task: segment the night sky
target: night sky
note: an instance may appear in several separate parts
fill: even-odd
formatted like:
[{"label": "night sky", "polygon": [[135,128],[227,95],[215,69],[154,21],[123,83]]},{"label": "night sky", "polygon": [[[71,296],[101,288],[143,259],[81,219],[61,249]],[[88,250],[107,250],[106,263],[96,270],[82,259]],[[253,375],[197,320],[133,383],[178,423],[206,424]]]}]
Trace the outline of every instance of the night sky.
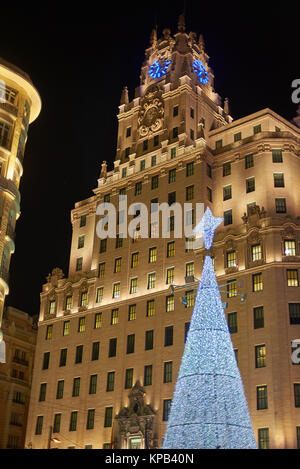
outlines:
[{"label": "night sky", "polygon": [[[232,116],[236,119],[268,107],[289,120],[295,116],[297,106],[291,102],[291,81],[300,77],[299,54],[299,26],[300,8],[295,6],[296,2],[285,2],[286,10],[276,2],[226,2],[221,8],[218,1],[173,1],[155,2],[108,2],[110,6],[103,10],[103,2],[74,2],[67,7],[65,2],[37,10],[27,5],[25,9],[1,6],[0,55],[29,74],[42,99],[42,111],[38,119],[30,126],[24,161],[24,172],[21,182],[21,213],[16,230],[16,250],[11,262],[10,291],[6,303],[32,314],[39,313],[39,295],[46,276],[57,265],[67,274],[71,236],[70,212],[76,202],[91,196],[99,177],[101,162],[105,159],[112,170],[116,148],[117,122],[116,116],[123,86],[128,85],[130,100],[139,82],[140,69],[152,29],[157,22],[159,37],[166,26],[175,34],[179,15],[185,7],[187,30],[203,34],[210,63],[215,75],[215,89],[223,98],[228,97]],[[101,10],[94,10],[97,3]]]}]

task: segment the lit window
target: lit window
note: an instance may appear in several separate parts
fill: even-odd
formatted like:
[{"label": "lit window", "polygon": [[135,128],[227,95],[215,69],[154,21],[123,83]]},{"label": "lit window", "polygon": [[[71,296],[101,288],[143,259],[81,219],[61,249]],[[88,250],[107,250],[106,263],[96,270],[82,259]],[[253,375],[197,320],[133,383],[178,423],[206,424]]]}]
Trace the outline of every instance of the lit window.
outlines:
[{"label": "lit window", "polygon": [[254,317],[254,329],[263,328],[264,326],[264,310],[263,306],[258,306],[260,307],[256,307],[253,309]]},{"label": "lit window", "polygon": [[173,267],[168,269],[167,268],[167,273],[166,284],[172,284],[174,281],[174,269]]},{"label": "lit window", "polygon": [[273,174],[274,182],[274,187],[284,187],[284,174],[282,173],[275,173]]},{"label": "lit window", "polygon": [[166,312],[170,312],[174,311],[175,307],[175,304],[174,295],[171,295],[166,297]]},{"label": "lit window", "polygon": [[55,312],[56,303],[55,300],[51,300],[49,303],[49,314],[54,314]]},{"label": "lit window", "polygon": [[156,273],[151,273],[149,274],[148,275],[148,287],[146,288],[151,289],[155,288],[156,280]]},{"label": "lit window", "polygon": [[100,328],[102,325],[102,313],[100,312],[98,313],[96,313],[95,316],[94,324],[94,328]]},{"label": "lit window", "polygon": [[175,256],[175,243],[174,241],[167,243],[167,256],[168,258],[171,257]]},{"label": "lit window", "polygon": [[53,326],[54,325],[48,325],[46,331],[46,340],[48,340],[52,338]]},{"label": "lit window", "polygon": [[136,319],[136,304],[134,304],[129,306],[128,317],[128,321],[131,321]]},{"label": "lit window", "polygon": [[111,325],[115,325],[118,324],[119,320],[119,309],[117,308],[115,309],[113,309],[111,315]]},{"label": "lit window", "polygon": [[158,238],[159,236],[159,226],[158,222],[154,222],[150,224],[150,238]]},{"label": "lit window", "polygon": [[146,315],[147,317],[151,317],[155,315],[155,300],[148,300],[147,303],[147,308]]},{"label": "lit window", "polygon": [[186,277],[194,276],[194,262],[190,262],[186,264]]},{"label": "lit window", "polygon": [[251,257],[253,262],[262,259],[262,248],[261,244],[256,244],[251,246]]},{"label": "lit window", "polygon": [[227,298],[229,298],[237,296],[237,287],[236,280],[232,280],[227,282]]},{"label": "lit window", "polygon": [[149,263],[155,263],[157,260],[157,247],[153,247],[149,249]]},{"label": "lit window", "polygon": [[265,345],[257,345],[259,346],[255,346],[255,367],[257,368],[261,368],[266,366],[266,349]]},{"label": "lit window", "polygon": [[64,321],[63,326],[63,336],[65,336],[69,335],[70,331],[70,321]]},{"label": "lit window", "polygon": [[263,290],[263,284],[262,277],[262,273],[256,273],[258,274],[253,274],[252,276],[253,292],[255,292]]},{"label": "lit window", "polygon": [[100,263],[99,265],[98,274],[99,278],[103,278],[105,273],[105,263]]},{"label": "lit window", "polygon": [[112,297],[115,298],[119,298],[120,296],[120,282],[118,282],[113,284],[113,293]]},{"label": "lit window", "polygon": [[267,386],[257,386],[257,410],[263,410],[268,408],[267,388]]},{"label": "lit window", "polygon": [[295,256],[296,254],[296,244],[295,240],[284,240],[284,255],[287,256]]},{"label": "lit window", "polygon": [[70,311],[72,307],[72,295],[68,295],[67,297],[66,295],[65,305],[65,309],[66,311]]},{"label": "lit window", "polygon": [[104,291],[104,287],[99,287],[97,288],[96,299],[96,303],[99,303],[103,301]]},{"label": "lit window", "polygon": [[82,291],[80,298],[80,306],[87,306],[87,303],[88,295],[87,291],[83,292]]},{"label": "lit window", "polygon": [[287,269],[287,284],[288,286],[297,287],[299,286],[298,274],[298,270],[296,269]]},{"label": "lit window", "polygon": [[121,272],[121,262],[122,258],[116,258],[115,261],[114,271],[115,273],[120,272]]},{"label": "lit window", "polygon": [[79,317],[78,328],[78,332],[85,332],[86,328],[85,317],[81,317],[80,319]]},{"label": "lit window", "polygon": [[187,302],[186,306],[189,307],[193,307],[195,303],[195,291],[193,290],[188,290],[190,291],[186,291],[185,294]]},{"label": "lit window", "polygon": [[131,268],[137,267],[138,265],[139,257],[139,253],[137,252],[135,253],[133,253],[131,257]]},{"label": "lit window", "polygon": [[137,293],[137,289],[138,279],[136,278],[132,278],[130,282],[130,294],[132,294]]},{"label": "lit window", "polygon": [[236,256],[236,251],[231,251],[226,253],[226,267],[228,268],[232,267],[236,267],[236,261],[237,263]]},{"label": "lit window", "polygon": [[185,247],[185,252],[192,252],[194,249],[194,245],[195,237],[189,237],[191,238],[187,238],[185,239],[185,243],[186,249]]}]

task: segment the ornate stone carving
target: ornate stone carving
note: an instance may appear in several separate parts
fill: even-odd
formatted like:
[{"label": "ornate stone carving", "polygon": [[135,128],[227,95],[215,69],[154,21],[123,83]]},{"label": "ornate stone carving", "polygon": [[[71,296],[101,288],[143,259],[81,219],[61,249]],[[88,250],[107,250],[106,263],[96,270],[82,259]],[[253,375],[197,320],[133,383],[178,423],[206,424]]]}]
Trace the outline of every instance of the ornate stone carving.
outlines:
[{"label": "ornate stone carving", "polygon": [[293,227],[289,225],[287,226],[285,226],[283,231],[281,233],[283,237],[288,238],[294,238],[295,236],[295,231]]},{"label": "ornate stone carving", "polygon": [[164,110],[164,105],[162,97],[161,98],[162,93],[159,89],[158,86],[154,85],[149,88],[141,100],[141,107],[139,112],[138,117],[139,132],[141,137],[150,136],[155,132],[161,129],[163,124]]}]

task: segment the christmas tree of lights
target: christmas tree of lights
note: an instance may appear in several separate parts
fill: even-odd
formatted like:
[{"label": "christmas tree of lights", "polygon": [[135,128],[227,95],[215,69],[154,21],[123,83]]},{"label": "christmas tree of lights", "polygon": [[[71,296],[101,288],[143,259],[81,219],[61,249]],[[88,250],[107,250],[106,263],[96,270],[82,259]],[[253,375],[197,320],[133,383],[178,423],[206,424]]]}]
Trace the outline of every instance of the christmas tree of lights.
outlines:
[{"label": "christmas tree of lights", "polygon": [[[194,309],[174,393],[163,444],[163,449],[257,449],[241,377],[237,364],[227,324],[211,257],[206,255],[201,278],[198,288]],[[208,207],[201,221],[194,230],[202,233],[205,248],[209,249],[212,244],[215,229],[224,220],[213,216]]]}]

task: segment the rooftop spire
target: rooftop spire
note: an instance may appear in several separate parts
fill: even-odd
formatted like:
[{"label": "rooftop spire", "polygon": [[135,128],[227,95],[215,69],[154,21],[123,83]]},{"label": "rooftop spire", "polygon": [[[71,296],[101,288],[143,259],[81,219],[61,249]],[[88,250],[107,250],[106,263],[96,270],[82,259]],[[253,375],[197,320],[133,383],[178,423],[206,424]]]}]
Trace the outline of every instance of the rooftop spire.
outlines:
[{"label": "rooftop spire", "polygon": [[182,33],[186,32],[185,31],[185,17],[183,13],[179,15],[178,24],[178,31]]}]

